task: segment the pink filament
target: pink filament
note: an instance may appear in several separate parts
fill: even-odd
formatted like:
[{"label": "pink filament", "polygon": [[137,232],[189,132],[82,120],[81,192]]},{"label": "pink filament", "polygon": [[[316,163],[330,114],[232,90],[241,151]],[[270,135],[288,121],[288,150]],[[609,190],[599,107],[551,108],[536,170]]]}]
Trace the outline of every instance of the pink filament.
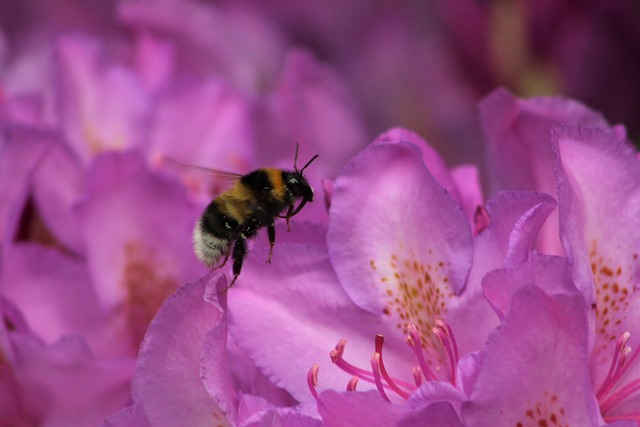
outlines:
[{"label": "pink filament", "polygon": [[633,379],[628,383],[611,392],[636,361],[640,354],[640,350],[637,349],[634,351],[627,345],[630,337],[630,332],[624,332],[617,341],[610,368],[605,378],[596,395],[599,402],[600,410],[606,421],[613,421],[619,419],[633,419],[640,420],[640,412],[633,414],[626,414],[623,416],[607,416],[606,413],[635,394],[640,392],[640,377]]},{"label": "pink filament", "polygon": [[307,381],[310,391],[312,395],[315,399],[318,399],[318,396],[316,388],[318,383],[318,376],[319,366],[318,364],[314,364],[309,370],[307,376]]}]

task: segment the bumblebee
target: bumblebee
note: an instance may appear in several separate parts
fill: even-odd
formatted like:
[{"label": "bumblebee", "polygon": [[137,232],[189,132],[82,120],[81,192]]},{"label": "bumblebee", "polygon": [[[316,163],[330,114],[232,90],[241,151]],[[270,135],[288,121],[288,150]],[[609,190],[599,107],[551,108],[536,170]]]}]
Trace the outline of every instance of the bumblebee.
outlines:
[{"label": "bumblebee", "polygon": [[[234,179],[232,186],[210,202],[197,222],[193,231],[194,252],[199,260],[209,267],[220,268],[225,265],[231,255],[233,262],[233,278],[227,289],[233,286],[240,273],[247,254],[247,240],[255,237],[260,229],[266,227],[270,246],[267,263],[270,263],[275,242],[275,219],[285,218],[289,230],[289,220],[299,212],[307,202],[312,202],[314,198],[313,190],[302,173],[319,155],[313,156],[299,171],[297,167],[298,146],[296,146],[293,172],[272,168],[257,169],[245,175],[223,174]],[[224,255],[224,259],[220,265],[214,266]]]}]

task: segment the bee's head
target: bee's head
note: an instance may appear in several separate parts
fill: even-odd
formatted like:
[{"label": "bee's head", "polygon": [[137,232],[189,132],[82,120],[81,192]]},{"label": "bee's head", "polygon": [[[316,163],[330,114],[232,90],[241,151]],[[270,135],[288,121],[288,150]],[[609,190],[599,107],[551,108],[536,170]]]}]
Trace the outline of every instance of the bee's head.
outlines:
[{"label": "bee's head", "polygon": [[294,197],[303,199],[304,202],[312,202],[314,197],[313,190],[304,176],[303,172],[318,156],[317,154],[310,159],[303,167],[302,169],[298,170],[297,166],[298,150],[298,144],[296,144],[296,151],[294,161],[294,171],[287,178],[287,185]]},{"label": "bee's head", "polygon": [[312,188],[306,179],[302,174],[302,172],[297,170],[293,172],[289,172],[285,178],[286,183],[287,187],[293,196],[297,199],[301,199],[307,202],[312,202],[314,198],[314,194]]},{"label": "bee's head", "polygon": [[284,179],[287,187],[295,199],[302,199],[298,206],[294,209],[292,204],[285,217],[287,221],[287,227],[289,224],[289,219],[294,216],[304,207],[307,202],[312,202],[314,198],[313,190],[304,176],[303,172],[318,156],[317,154],[309,160],[302,169],[298,170],[297,165],[298,145],[296,145],[296,154],[294,162],[294,172],[285,172]]}]

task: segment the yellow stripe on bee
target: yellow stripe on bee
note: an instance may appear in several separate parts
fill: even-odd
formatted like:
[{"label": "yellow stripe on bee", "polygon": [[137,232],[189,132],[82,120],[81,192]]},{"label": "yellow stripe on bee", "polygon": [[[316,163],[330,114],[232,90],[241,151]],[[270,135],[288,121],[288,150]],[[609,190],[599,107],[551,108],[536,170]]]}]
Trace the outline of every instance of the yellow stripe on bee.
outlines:
[{"label": "yellow stripe on bee", "polygon": [[253,204],[254,198],[250,189],[246,188],[242,183],[238,182],[216,199],[216,202],[221,212],[235,220],[240,224],[244,223],[246,218],[251,212],[251,205]]},{"label": "yellow stripe on bee", "polygon": [[282,170],[274,168],[264,168],[267,174],[272,185],[271,193],[274,198],[279,200],[283,198],[285,194],[285,185],[282,174]]},{"label": "yellow stripe on bee", "polygon": [[244,185],[242,182],[238,181],[228,190],[224,194],[228,195],[229,197],[238,201],[246,202],[247,201],[254,201],[254,195],[251,189]]}]

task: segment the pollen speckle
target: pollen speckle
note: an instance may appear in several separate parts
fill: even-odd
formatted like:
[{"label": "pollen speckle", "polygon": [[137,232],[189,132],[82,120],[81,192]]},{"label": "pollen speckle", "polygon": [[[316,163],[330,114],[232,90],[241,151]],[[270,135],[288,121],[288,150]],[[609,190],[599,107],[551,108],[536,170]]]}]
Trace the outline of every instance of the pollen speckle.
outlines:
[{"label": "pollen speckle", "polygon": [[[589,254],[596,290],[596,326],[597,336],[594,354],[604,354],[611,343],[615,342],[623,331],[621,327],[625,322],[630,308],[632,292],[630,288],[634,282],[634,273],[630,267],[621,260],[616,260],[598,251],[597,244],[593,242]],[[637,254],[633,254],[629,257],[633,260],[637,260]]]},{"label": "pollen speckle", "polygon": [[435,321],[443,318],[447,310],[447,302],[454,294],[448,283],[448,264],[438,259],[428,262],[429,256],[406,255],[404,250],[402,254],[392,253],[386,261],[379,264],[391,267],[377,272],[381,274],[380,281],[383,285],[383,298],[388,301],[383,314],[393,316],[398,320],[397,325],[403,335],[408,334],[408,326],[413,323],[418,329],[427,360],[433,369],[437,370],[443,362],[442,350],[432,331]]},{"label": "pollen speckle", "polygon": [[557,395],[544,392],[539,401],[535,402],[529,401],[527,402],[523,412],[522,418],[514,422],[514,425],[525,427],[549,427],[553,426],[562,427],[566,427],[570,426],[567,422],[563,421],[565,410],[561,404]]}]

